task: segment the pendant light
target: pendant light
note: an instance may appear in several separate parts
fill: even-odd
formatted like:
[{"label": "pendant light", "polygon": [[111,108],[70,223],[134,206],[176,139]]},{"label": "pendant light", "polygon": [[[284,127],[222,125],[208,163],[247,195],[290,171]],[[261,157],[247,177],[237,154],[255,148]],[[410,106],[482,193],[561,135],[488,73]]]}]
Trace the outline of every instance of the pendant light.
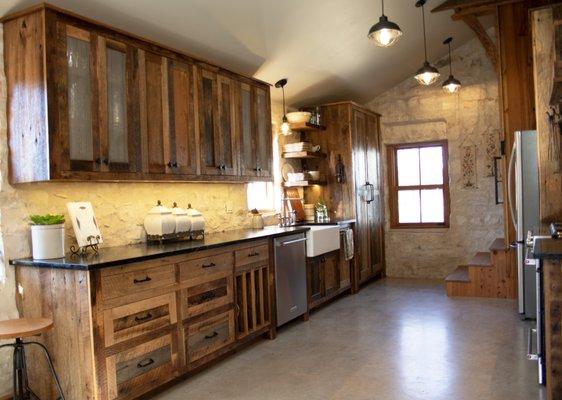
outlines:
[{"label": "pendant light", "polygon": [[427,46],[426,29],[425,22],[424,5],[426,2],[426,0],[418,0],[416,3],[416,7],[421,7],[422,13],[423,28],[424,40],[424,48],[425,60],[422,67],[416,72],[415,78],[419,84],[426,86],[430,86],[436,82],[440,75],[439,71],[432,65],[428,62],[427,51]]},{"label": "pendant light", "polygon": [[283,115],[281,127],[281,134],[287,136],[292,134],[292,132],[286,116],[285,97],[284,92],[284,87],[287,83],[287,79],[284,78],[275,83],[275,87],[277,88],[281,88],[282,90],[283,102]]},{"label": "pendant light", "polygon": [[378,23],[374,24],[371,28],[368,35],[369,39],[374,40],[375,44],[380,47],[390,47],[399,39],[402,34],[400,27],[396,23],[389,21],[387,17],[384,13],[384,0],[381,0],[382,14],[380,18]]},{"label": "pendant light", "polygon": [[442,85],[443,90],[447,93],[451,94],[455,93],[459,91],[461,87],[460,81],[454,78],[452,70],[452,64],[451,47],[452,37],[448,37],[442,44],[448,45],[449,61],[449,66],[450,74],[449,76]]}]

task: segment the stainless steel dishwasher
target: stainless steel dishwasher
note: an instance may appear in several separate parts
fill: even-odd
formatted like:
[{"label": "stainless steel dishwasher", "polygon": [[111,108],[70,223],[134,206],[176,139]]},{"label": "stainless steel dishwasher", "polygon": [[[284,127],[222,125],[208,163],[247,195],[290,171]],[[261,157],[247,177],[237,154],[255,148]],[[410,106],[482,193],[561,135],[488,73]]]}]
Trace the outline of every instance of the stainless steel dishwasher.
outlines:
[{"label": "stainless steel dishwasher", "polygon": [[307,312],[307,295],[306,272],[306,238],[304,233],[287,236],[285,236],[274,239],[274,252],[276,281],[277,326],[280,326],[293,319]]}]

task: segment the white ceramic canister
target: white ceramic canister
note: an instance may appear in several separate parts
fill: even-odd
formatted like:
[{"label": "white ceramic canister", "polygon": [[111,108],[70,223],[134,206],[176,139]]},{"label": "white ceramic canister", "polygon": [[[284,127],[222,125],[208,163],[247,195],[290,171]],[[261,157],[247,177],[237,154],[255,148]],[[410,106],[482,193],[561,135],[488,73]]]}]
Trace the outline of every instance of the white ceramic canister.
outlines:
[{"label": "white ceramic canister", "polygon": [[188,205],[187,213],[191,223],[191,231],[194,232],[204,231],[205,227],[205,222],[204,218],[200,212],[192,208],[191,209],[191,204]]},{"label": "white ceramic canister", "polygon": [[263,229],[264,227],[264,222],[263,217],[261,213],[252,213],[252,228],[255,229]]},{"label": "white ceramic canister", "polygon": [[174,217],[175,221],[175,233],[186,233],[190,231],[191,227],[191,221],[186,210],[177,206],[177,203],[173,203],[172,213]]},{"label": "white ceramic canister", "polygon": [[63,258],[65,254],[64,239],[64,224],[58,224],[56,225],[31,225],[32,253],[34,260]]},{"label": "white ceramic canister", "polygon": [[173,234],[175,230],[176,226],[175,218],[172,214],[172,211],[168,208],[163,206],[159,200],[157,206],[153,207],[145,218],[144,221],[144,225],[147,235],[163,236],[164,235]]}]

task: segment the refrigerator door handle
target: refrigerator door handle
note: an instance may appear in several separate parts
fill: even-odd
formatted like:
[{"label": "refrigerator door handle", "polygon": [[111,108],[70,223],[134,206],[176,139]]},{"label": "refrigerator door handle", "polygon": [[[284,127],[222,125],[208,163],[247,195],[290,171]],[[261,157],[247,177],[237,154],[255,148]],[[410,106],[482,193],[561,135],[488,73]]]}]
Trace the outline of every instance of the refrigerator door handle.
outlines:
[{"label": "refrigerator door handle", "polygon": [[537,330],[533,328],[529,328],[528,333],[527,355],[527,359],[532,361],[536,361],[539,359],[539,355],[537,353],[533,353],[532,351],[533,343],[533,335],[537,335]]},{"label": "refrigerator door handle", "polygon": [[511,152],[509,163],[507,180],[508,192],[508,201],[511,219],[515,230],[517,230],[517,225],[515,205],[514,203],[512,186],[513,176],[515,168],[516,150],[516,141],[514,141]]}]

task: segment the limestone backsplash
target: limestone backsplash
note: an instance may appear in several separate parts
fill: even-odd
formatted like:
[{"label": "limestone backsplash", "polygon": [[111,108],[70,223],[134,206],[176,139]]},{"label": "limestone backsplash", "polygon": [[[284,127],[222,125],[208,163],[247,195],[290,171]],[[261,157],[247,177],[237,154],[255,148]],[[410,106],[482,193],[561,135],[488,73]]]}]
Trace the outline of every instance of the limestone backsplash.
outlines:
[{"label": "limestone backsplash", "polygon": [[[384,144],[425,141],[448,138],[451,210],[450,229],[390,229],[388,218],[389,213],[387,200],[386,243],[387,275],[395,277],[441,278],[460,264],[465,264],[477,251],[486,251],[495,237],[503,237],[502,207],[494,203],[494,178],[490,176],[491,156],[499,153],[500,120],[497,76],[481,44],[475,38],[455,50],[452,55],[454,76],[463,83],[461,91],[456,95],[444,94],[440,85],[448,75],[447,57],[437,63],[442,73],[441,80],[433,87],[421,87],[412,77],[367,103],[368,107],[382,114],[381,124],[382,140]],[[383,165],[385,187],[388,196],[388,186],[386,170],[386,153],[383,145],[381,161]]]}]

